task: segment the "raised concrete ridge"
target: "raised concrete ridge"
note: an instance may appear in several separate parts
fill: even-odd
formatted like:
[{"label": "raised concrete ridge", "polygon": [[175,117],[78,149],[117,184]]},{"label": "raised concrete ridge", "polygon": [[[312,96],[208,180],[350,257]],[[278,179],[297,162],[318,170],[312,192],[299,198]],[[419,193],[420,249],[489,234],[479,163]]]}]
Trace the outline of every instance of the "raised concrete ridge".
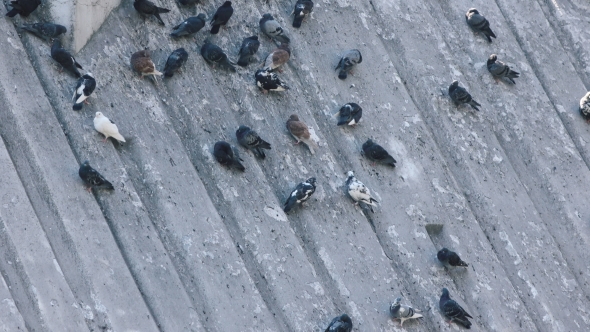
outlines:
[{"label": "raised concrete ridge", "polygon": [[[235,15],[213,40],[235,60],[242,38],[258,33],[258,19],[269,11],[283,24],[292,40],[292,57],[281,76],[292,87],[286,93],[262,95],[253,81],[256,63],[234,74],[206,65],[198,50],[209,33],[206,29],[192,38],[173,40],[168,36],[172,26],[203,11],[209,18],[223,1],[184,7],[172,2],[155,4],[172,9],[162,16],[166,27],[138,14],[129,0],[110,12],[101,28],[97,15],[83,31],[74,24],[67,44],[81,64],[97,78],[96,96],[79,112],[72,111],[71,96],[76,79],[61,71],[49,55],[50,46],[30,34],[19,35],[10,19],[0,20],[0,118],[0,331],[30,330],[69,331],[96,330],[137,331],[322,331],[333,317],[347,311],[358,331],[401,331],[388,315],[388,305],[397,297],[424,311],[424,319],[404,323],[404,330],[458,330],[441,316],[437,303],[443,286],[473,317],[474,331],[590,331],[589,244],[590,128],[579,115],[577,103],[590,84],[589,3],[580,0],[552,1],[486,1],[317,0],[312,17],[305,20],[299,30],[290,27],[293,2],[261,1],[234,3]],[[240,148],[246,171],[242,174],[222,168],[210,154],[215,142],[222,139],[236,145],[235,131],[240,124],[250,125],[273,145],[264,161]],[[158,68],[162,69],[169,54],[181,46],[190,53],[183,72],[157,84],[140,78],[128,68],[130,54],[148,48]],[[344,191],[345,173],[350,170],[371,189],[380,204],[373,215],[356,208]],[[313,157],[303,146],[295,146],[284,125],[291,113],[297,113],[320,139],[320,149]],[[287,216],[280,209],[294,185],[313,175],[319,185],[311,200]],[[79,163],[86,159],[116,186],[115,192],[86,191],[77,174]],[[368,137],[385,146],[399,162],[397,169],[371,165],[359,152]],[[522,74],[515,86],[493,80],[484,64],[492,52]],[[497,37],[491,44],[468,29],[463,14],[473,6],[488,18]],[[116,122],[127,144],[104,143],[91,122],[98,110]],[[481,112],[453,105],[445,91],[455,78],[482,104]],[[364,118],[356,128],[337,128],[333,114],[347,101],[361,104]],[[362,51],[363,61],[346,81],[339,80],[334,69],[341,53],[353,47]],[[436,252],[444,246],[457,251],[470,267],[448,271],[437,262]],[[79,17],[57,7],[58,2],[14,23],[39,21],[46,17]],[[261,34],[260,60],[277,46]],[[98,6],[96,1],[81,2],[75,8]],[[116,7],[115,0],[100,5]]]}]

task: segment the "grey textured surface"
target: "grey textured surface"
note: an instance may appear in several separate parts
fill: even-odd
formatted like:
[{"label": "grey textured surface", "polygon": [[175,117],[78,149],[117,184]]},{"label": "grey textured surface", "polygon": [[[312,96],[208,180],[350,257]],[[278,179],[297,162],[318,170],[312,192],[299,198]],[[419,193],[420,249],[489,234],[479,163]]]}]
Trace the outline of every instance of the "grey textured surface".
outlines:
[{"label": "grey textured surface", "polygon": [[[213,39],[235,61],[243,38],[258,33],[258,19],[268,11],[282,24],[292,41],[292,55],[281,76],[292,90],[262,95],[254,83],[256,62],[234,74],[209,66],[198,52],[208,32],[205,28],[193,38],[169,39],[172,26],[203,11],[210,17],[222,1],[185,8],[167,2],[166,28],[138,15],[129,0],[114,10],[102,27],[75,58],[97,78],[96,97],[78,113],[71,110],[71,97],[76,79],[61,71],[49,56],[50,46],[30,35],[19,36],[10,20],[0,19],[0,117],[0,188],[0,330],[69,331],[314,331],[323,330],[333,317],[345,312],[352,316],[356,331],[398,331],[399,323],[388,318],[389,303],[401,295],[405,303],[423,311],[424,319],[405,322],[405,330],[455,330],[459,327],[445,323],[437,305],[443,286],[473,317],[474,331],[590,331],[589,245],[590,129],[576,109],[590,82],[589,5],[586,1],[454,1],[348,0],[316,1],[313,16],[305,19],[300,29],[291,29],[293,2],[260,1],[234,4],[235,14]],[[248,125],[273,145],[264,161],[240,147],[246,173],[221,168],[210,154],[215,141],[225,140],[236,146],[235,131],[240,124]],[[128,57],[138,49],[149,48],[158,69],[162,70],[169,53],[182,46],[190,53],[182,72],[156,84],[131,72]],[[373,214],[364,214],[345,193],[344,180],[351,169],[381,204]],[[321,146],[313,157],[305,146],[294,146],[284,122],[296,112],[318,138]],[[296,184],[314,175],[318,188],[309,201],[286,216],[281,205]],[[115,185],[115,191],[86,191],[77,174],[79,162],[86,160]],[[101,111],[117,124],[127,144],[103,143],[91,124],[95,111]],[[360,155],[361,146],[370,136],[398,160],[398,167],[373,166]],[[492,52],[522,75],[514,85],[494,81],[484,64]],[[478,7],[498,37],[491,44],[466,26],[464,15],[469,7]],[[483,105],[477,114],[467,106],[455,107],[445,92],[455,78]],[[363,118],[357,128],[338,127],[332,114],[349,101],[363,106]],[[364,60],[345,81],[339,80],[334,69],[343,51],[359,48]],[[470,268],[447,270],[436,260],[436,252],[444,246],[458,252]],[[277,46],[260,34],[259,63]],[[44,10],[25,20],[34,23]]]}]

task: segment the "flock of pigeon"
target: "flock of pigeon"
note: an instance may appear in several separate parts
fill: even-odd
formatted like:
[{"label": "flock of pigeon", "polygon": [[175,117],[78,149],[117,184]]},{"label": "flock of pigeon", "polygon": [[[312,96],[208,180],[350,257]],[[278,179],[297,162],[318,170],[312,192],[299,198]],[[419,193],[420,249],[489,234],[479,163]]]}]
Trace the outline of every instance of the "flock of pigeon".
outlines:
[{"label": "flock of pigeon", "polygon": [[[52,40],[51,57],[65,69],[78,78],[72,99],[73,110],[80,111],[97,86],[92,73],[82,75],[79,71],[82,67],[69,52],[62,47],[58,37],[68,31],[64,26],[51,23],[22,24],[21,29],[32,33],[48,42]],[[288,85],[277,76],[282,65],[288,62],[291,54],[290,39],[272,15],[267,13],[259,21],[260,31],[279,44],[265,59],[261,68],[256,71],[254,76],[257,85],[263,93],[289,90]],[[171,77],[187,62],[188,54],[183,47],[172,52],[167,60],[163,73],[157,70],[147,49],[133,53],[130,60],[131,68],[142,76],[158,76]],[[242,125],[236,130],[236,137],[240,145],[252,151],[257,158],[265,159],[265,150],[270,150],[272,146],[249,127]],[[439,307],[443,315],[467,328],[471,326],[470,315],[455,301],[450,298],[448,290],[443,287]],[[316,141],[312,138],[308,126],[293,113],[286,122],[287,129],[296,140],[296,144],[303,142],[313,155],[318,148]],[[237,148],[224,141],[219,141],[214,146],[213,153],[219,164],[245,172]],[[362,203],[372,210],[378,202],[371,195],[370,190],[349,171],[345,185],[351,198],[358,204]],[[308,200],[316,190],[316,179],[312,177],[297,185],[284,203],[284,212],[289,213],[295,206]],[[206,39],[200,51],[206,61],[232,72],[237,70],[220,47]],[[114,189],[113,185],[91,166],[88,161],[84,161],[79,168],[79,175],[89,187],[89,191],[93,188]],[[474,32],[483,34],[490,43],[496,36],[490,27],[489,21],[475,9],[471,7],[466,14],[466,22]],[[177,38],[195,34],[206,25],[206,15],[201,13],[194,17],[190,17],[174,27],[170,37]],[[396,161],[383,147],[369,139],[362,146],[363,154],[371,161],[395,167]],[[496,79],[508,79],[513,85],[520,74],[491,54],[487,62],[487,69]],[[119,133],[117,125],[99,111],[95,113],[94,128],[105,136],[104,142],[110,137],[125,143],[125,138]],[[334,115],[338,117],[337,125],[356,126],[362,117],[362,109],[357,103],[347,103]],[[239,51],[237,65],[245,67],[251,63],[260,45],[257,35],[244,38]],[[479,112],[480,105],[457,81],[453,81],[447,92],[456,106],[467,104]],[[360,50],[352,49],[343,54],[336,68],[339,79],[346,79],[354,66],[362,62]],[[399,319],[402,327],[405,320],[424,317],[418,310],[402,303],[399,296],[390,306],[390,313],[393,319]],[[227,24],[234,11],[231,1],[226,1],[217,10],[210,21],[212,35],[219,33],[220,27]],[[39,6],[41,0],[17,0],[11,2],[12,8],[5,16],[12,17],[16,15],[27,16]],[[293,27],[300,28],[304,18],[312,12],[314,4],[311,0],[297,0],[293,13]],[[164,26],[160,15],[171,10],[158,7],[148,0],[134,0],[134,7],[140,14],[153,15]],[[443,247],[437,254],[438,260],[448,268],[469,266],[454,252]],[[351,318],[345,313],[332,320],[324,332],[351,332],[353,325]],[[580,114],[590,123],[590,91],[580,101]],[[199,0],[179,0],[182,5],[196,4]]]}]

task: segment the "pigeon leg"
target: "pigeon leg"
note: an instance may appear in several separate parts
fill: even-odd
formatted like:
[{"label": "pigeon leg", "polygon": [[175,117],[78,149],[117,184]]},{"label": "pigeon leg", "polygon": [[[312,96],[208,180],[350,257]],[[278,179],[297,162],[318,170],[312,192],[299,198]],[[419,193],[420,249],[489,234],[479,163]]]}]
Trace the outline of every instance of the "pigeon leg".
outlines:
[{"label": "pigeon leg", "polygon": [[301,141],[297,141],[293,143],[295,145],[299,145]]},{"label": "pigeon leg", "polygon": [[276,71],[280,73],[283,73],[283,70],[280,68],[275,68]]},{"label": "pigeon leg", "polygon": [[90,105],[90,102],[88,101],[86,100],[88,99],[84,100],[84,104],[89,105]]},{"label": "pigeon leg", "polygon": [[106,143],[108,138],[106,135],[103,141],[103,143]]},{"label": "pigeon leg", "polygon": [[90,194],[91,192],[92,187],[87,187],[86,189]]},{"label": "pigeon leg", "polygon": [[266,94],[264,95],[268,94],[268,90],[262,89],[263,94]]}]

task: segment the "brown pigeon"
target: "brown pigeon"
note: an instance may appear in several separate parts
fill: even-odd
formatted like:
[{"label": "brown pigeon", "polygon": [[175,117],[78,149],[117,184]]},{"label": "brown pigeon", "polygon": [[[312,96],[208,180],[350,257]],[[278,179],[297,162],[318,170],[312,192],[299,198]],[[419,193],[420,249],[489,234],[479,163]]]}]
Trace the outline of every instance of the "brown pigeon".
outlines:
[{"label": "brown pigeon", "polygon": [[317,144],[311,137],[308,127],[304,122],[300,121],[297,115],[293,114],[286,123],[287,128],[291,134],[298,141],[293,144],[298,144],[301,142],[305,143],[308,147],[312,155],[315,153],[314,148],[318,148]]},{"label": "brown pigeon", "polygon": [[280,46],[268,55],[265,61],[264,65],[264,69],[272,71],[276,69],[280,72],[282,71],[278,68],[287,62],[290,58],[291,52],[288,44],[281,44]]},{"label": "brown pigeon", "polygon": [[132,68],[137,72],[143,77],[149,75],[157,75],[161,77],[162,73],[156,70],[155,65],[151,59],[148,50],[142,50],[133,54],[130,61]]}]

